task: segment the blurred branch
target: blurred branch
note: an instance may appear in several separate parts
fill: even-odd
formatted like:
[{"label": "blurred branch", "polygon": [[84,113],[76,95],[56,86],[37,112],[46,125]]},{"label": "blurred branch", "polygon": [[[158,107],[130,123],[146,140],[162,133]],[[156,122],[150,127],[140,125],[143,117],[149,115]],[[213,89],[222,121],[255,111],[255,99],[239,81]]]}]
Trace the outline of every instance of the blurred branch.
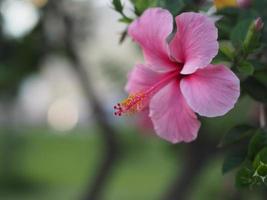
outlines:
[{"label": "blurred branch", "polygon": [[162,199],[165,200],[173,200],[177,199],[181,200],[185,200],[189,199],[190,191],[196,181],[197,178],[207,163],[209,161],[214,158],[215,155],[219,152],[213,144],[215,143],[208,138],[205,138],[203,134],[194,142],[186,145],[186,150],[184,158],[185,159],[183,163],[182,171],[177,174],[173,182],[165,195]]},{"label": "blurred branch", "polygon": [[90,188],[90,190],[85,199],[92,200],[100,199],[100,195],[102,192],[103,188],[110,173],[117,157],[118,150],[118,146],[117,141],[115,135],[115,130],[109,124],[104,111],[99,103],[99,101],[95,95],[95,94],[86,70],[77,54],[78,51],[75,50],[74,45],[72,41],[73,22],[72,21],[71,16],[65,15],[64,18],[66,29],[68,33],[65,40],[66,44],[66,50],[74,68],[79,78],[81,84],[87,97],[89,103],[91,108],[93,108],[93,112],[99,126],[102,137],[105,143],[105,154],[102,163],[99,168],[97,175],[93,184]]},{"label": "blurred branch", "polygon": [[93,109],[95,121],[98,126],[100,133],[104,142],[104,152],[103,159],[97,169],[98,170],[90,188],[87,193],[83,199],[90,200],[97,200],[102,198],[103,190],[107,183],[108,178],[112,171],[113,166],[116,161],[118,157],[118,142],[116,136],[116,131],[109,123],[105,112],[101,105],[99,100],[96,95],[93,87],[92,82],[84,64],[78,52],[76,38],[75,32],[76,30],[77,20],[74,19],[75,15],[72,11],[71,14],[64,10],[63,1],[56,0],[58,1],[49,1],[49,4],[47,5],[47,9],[53,10],[61,17],[62,17],[64,29],[63,47],[70,62],[78,77],[83,90],[88,102],[88,106]]},{"label": "blurred branch", "polygon": [[[175,177],[167,192],[163,197],[162,200],[187,200],[191,198],[191,192],[190,192],[196,183],[198,178],[201,174],[202,170],[206,167],[208,163],[222,153],[226,150],[221,148],[219,149],[213,144],[217,144],[211,138],[206,136],[202,133],[198,133],[202,136],[192,143],[186,144],[185,148],[185,154],[182,169]],[[235,200],[242,200],[243,198],[242,194],[237,190],[229,188],[225,188],[227,193],[227,198]]]}]

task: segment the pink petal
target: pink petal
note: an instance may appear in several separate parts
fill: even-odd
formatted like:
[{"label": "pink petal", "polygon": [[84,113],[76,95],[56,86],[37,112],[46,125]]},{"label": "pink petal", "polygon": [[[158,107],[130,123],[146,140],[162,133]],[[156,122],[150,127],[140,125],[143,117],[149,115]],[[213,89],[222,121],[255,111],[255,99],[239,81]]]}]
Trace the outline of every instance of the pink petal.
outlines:
[{"label": "pink petal", "polygon": [[147,65],[139,64],[135,66],[135,67],[130,73],[128,77],[128,80],[125,90],[130,93],[135,93],[143,91],[147,89],[159,81],[164,77],[164,74],[157,72],[153,71],[151,66]]},{"label": "pink petal", "polygon": [[205,15],[198,13],[186,12],[176,17],[177,32],[174,37],[170,44],[170,48],[171,54],[178,62],[184,63],[184,66],[180,74],[190,74],[197,70],[198,68],[202,68],[208,65],[218,52],[218,45],[217,38],[218,34],[214,22]]},{"label": "pink petal", "polygon": [[152,121],[155,130],[158,135],[162,138],[173,143],[183,142],[189,142],[195,139],[197,136],[198,131],[200,127],[200,123],[197,118],[194,112],[189,108],[184,99],[180,91],[178,79],[171,82],[157,93],[155,95],[151,100],[150,105],[150,117]]},{"label": "pink petal", "polygon": [[149,111],[148,107],[142,111],[138,113],[137,118],[137,122],[140,127],[141,128],[147,130],[153,130],[153,125],[151,120],[149,116]]},{"label": "pink petal", "polygon": [[239,80],[236,76],[230,69],[223,65],[210,65],[205,68],[197,70],[195,73],[186,77],[181,80],[181,90],[189,106],[196,112],[203,116],[212,117],[219,116],[223,115],[233,108],[240,94],[240,84]]},{"label": "pink petal", "polygon": [[172,68],[176,66],[169,58],[169,53],[168,46],[166,41],[168,36],[173,30],[173,19],[171,14],[166,10],[159,8],[152,8],[146,10],[141,17],[136,20],[129,26],[128,33],[141,47],[143,50],[146,62],[152,65],[155,69],[163,71],[167,71]]}]

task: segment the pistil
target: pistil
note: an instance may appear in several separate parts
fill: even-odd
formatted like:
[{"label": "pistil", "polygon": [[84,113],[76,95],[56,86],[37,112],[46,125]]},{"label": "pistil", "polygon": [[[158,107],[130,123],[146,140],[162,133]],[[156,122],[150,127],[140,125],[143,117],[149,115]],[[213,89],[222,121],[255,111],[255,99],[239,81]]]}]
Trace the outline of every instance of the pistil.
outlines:
[{"label": "pistil", "polygon": [[179,78],[179,74],[177,70],[170,72],[159,81],[147,89],[146,90],[131,94],[125,99],[121,102],[114,106],[114,110],[115,110],[114,114],[117,116],[121,116],[125,114],[131,114],[142,111],[144,108],[148,106],[149,101],[153,95],[157,92],[162,88],[167,85],[170,81],[175,80],[175,78]]}]

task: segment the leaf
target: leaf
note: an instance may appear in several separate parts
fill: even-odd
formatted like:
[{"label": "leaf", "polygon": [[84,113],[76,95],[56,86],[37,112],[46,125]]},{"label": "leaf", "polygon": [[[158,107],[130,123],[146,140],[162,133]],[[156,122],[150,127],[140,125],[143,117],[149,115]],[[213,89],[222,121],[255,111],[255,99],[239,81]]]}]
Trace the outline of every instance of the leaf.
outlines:
[{"label": "leaf", "polygon": [[249,77],[243,81],[242,86],[243,89],[254,99],[261,102],[267,103],[267,87],[262,83],[254,77],[252,76],[250,77]]},{"label": "leaf", "polygon": [[133,21],[132,19],[125,16],[121,18],[120,17],[119,22],[120,22],[124,23],[129,24]]},{"label": "leaf", "polygon": [[253,167],[257,172],[258,175],[263,176],[267,176],[267,147],[264,147],[257,155],[254,161],[253,162]]},{"label": "leaf", "polygon": [[261,63],[260,60],[259,61],[256,57],[255,59],[250,59],[249,62],[252,63],[255,69],[255,73],[253,74],[255,75],[256,72],[257,74],[257,71],[261,71],[265,70],[265,64]]},{"label": "leaf", "polygon": [[235,148],[230,151],[229,151],[224,160],[222,168],[222,173],[224,174],[241,165],[244,161],[246,157],[247,153],[247,149],[243,148]]},{"label": "leaf", "polygon": [[235,55],[235,49],[230,41],[221,41],[220,44],[220,50],[228,59],[233,60]]},{"label": "leaf", "polygon": [[157,0],[131,0],[132,4],[133,2],[134,7],[134,11],[137,16],[140,16],[147,8],[151,7],[155,7],[157,4]]},{"label": "leaf", "polygon": [[262,149],[267,146],[267,133],[263,130],[261,129],[260,128],[252,138],[249,144],[248,153],[248,157],[252,160],[254,160],[255,157],[261,150]]},{"label": "leaf", "polygon": [[[253,166],[255,170],[256,169],[261,165],[266,165],[267,168],[267,146],[263,148],[257,155],[253,162]],[[267,173],[266,174],[267,176]]]},{"label": "leaf", "polygon": [[[264,69],[258,70],[254,73],[254,77],[260,82],[267,88],[267,70],[263,68]],[[264,66],[263,63],[262,65]]]},{"label": "leaf", "polygon": [[264,162],[264,165],[262,162],[258,167],[256,171],[258,176],[262,177],[262,180],[264,180],[267,175],[267,166]]},{"label": "leaf", "polygon": [[158,0],[157,5],[158,6],[164,8],[168,10],[175,16],[179,14],[185,7],[186,5],[190,5],[190,3],[193,3],[187,0]]},{"label": "leaf", "polygon": [[122,13],[123,9],[123,6],[120,0],[112,0],[112,4],[114,7],[114,9],[120,13]]},{"label": "leaf", "polygon": [[248,137],[252,135],[253,131],[255,131],[255,129],[251,126],[247,125],[243,124],[245,125],[239,125],[234,127],[227,132],[222,139],[219,145],[219,147],[222,147],[236,143],[243,139]]},{"label": "leaf", "polygon": [[254,72],[254,66],[250,63],[246,61],[242,61],[238,66],[238,70],[242,73],[246,75],[252,75]]},{"label": "leaf", "polygon": [[230,38],[234,46],[238,49],[240,49],[243,45],[243,43],[246,37],[246,35],[252,21],[253,20],[245,20],[240,22],[234,27],[234,28],[231,33],[231,34]]},{"label": "leaf", "polygon": [[236,186],[241,188],[243,187],[247,187],[253,184],[254,182],[253,175],[254,171],[251,163],[247,162],[249,163],[247,163],[237,172],[236,177]]},{"label": "leaf", "polygon": [[267,147],[265,147],[258,153],[253,163],[254,172],[253,176],[258,178],[255,180],[257,180],[256,184],[258,185],[267,184],[266,180],[267,178]]}]

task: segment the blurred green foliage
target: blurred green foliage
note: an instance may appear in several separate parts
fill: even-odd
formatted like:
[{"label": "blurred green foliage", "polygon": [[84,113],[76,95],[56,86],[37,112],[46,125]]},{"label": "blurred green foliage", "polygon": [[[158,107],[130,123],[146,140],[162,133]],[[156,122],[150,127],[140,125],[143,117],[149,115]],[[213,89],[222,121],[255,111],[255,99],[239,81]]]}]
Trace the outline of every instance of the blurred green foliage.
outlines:
[{"label": "blurred green foliage", "polygon": [[[78,199],[87,185],[87,178],[94,176],[95,169],[100,158],[99,150],[101,145],[101,139],[97,134],[97,130],[77,130],[64,135],[58,135],[58,133],[44,129],[24,129],[18,134],[13,135],[11,141],[9,132],[2,130],[0,136],[0,147],[1,151],[0,158],[5,157],[4,153],[8,143],[18,145],[17,148],[12,149],[12,160],[14,168],[11,174],[3,170],[2,164],[0,167],[0,199],[11,200],[34,200],[38,199],[43,200],[71,200]],[[135,129],[123,128],[120,135],[122,142],[130,144],[123,147],[123,159],[117,165],[115,172],[112,176],[111,180],[105,193],[105,199],[110,200],[124,199],[131,200],[154,200],[159,198],[173,176],[179,169],[183,160],[181,151],[177,156],[182,158],[177,160],[173,157],[166,143],[154,137],[149,136],[145,137],[137,134]],[[218,200],[224,200],[229,198],[224,191],[224,182],[219,169],[220,164],[220,158],[217,158],[209,163],[190,191],[192,195],[190,199],[209,200],[215,199],[212,194],[216,195]],[[10,176],[16,173],[17,181],[21,184],[27,184],[23,187],[7,187],[4,177]]]}]

